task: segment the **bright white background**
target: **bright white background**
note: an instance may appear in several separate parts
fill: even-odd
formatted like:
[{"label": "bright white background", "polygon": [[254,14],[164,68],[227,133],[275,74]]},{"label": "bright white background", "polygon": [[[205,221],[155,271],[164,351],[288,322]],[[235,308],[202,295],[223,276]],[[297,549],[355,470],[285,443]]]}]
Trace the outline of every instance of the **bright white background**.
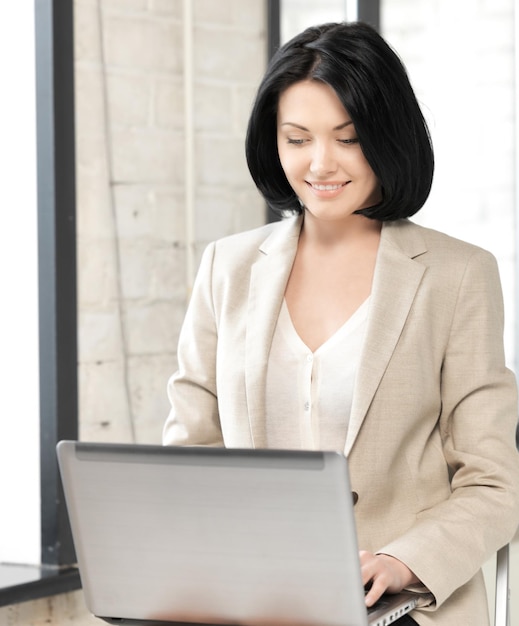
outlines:
[{"label": "bright white background", "polygon": [[36,156],[34,37],[34,0],[19,0],[11,3],[0,21],[0,75],[2,79],[2,96],[0,100],[0,171],[2,198],[0,237],[0,281],[2,297],[0,312],[1,388],[0,411],[0,562],[40,563],[40,501],[38,327]]}]

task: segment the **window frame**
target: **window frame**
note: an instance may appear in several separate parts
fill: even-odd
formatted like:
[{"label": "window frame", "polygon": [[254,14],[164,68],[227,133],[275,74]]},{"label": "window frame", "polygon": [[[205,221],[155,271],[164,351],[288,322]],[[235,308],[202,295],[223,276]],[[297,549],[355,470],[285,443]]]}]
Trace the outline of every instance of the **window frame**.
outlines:
[{"label": "window frame", "polygon": [[35,26],[37,175],[39,321],[41,541],[41,562],[39,566],[21,564],[0,566],[3,585],[0,589],[0,606],[16,603],[78,589],[81,585],[56,456],[56,444],[62,439],[78,439],[78,421],[76,263],[75,139],[74,102],[73,0],[34,0]]}]

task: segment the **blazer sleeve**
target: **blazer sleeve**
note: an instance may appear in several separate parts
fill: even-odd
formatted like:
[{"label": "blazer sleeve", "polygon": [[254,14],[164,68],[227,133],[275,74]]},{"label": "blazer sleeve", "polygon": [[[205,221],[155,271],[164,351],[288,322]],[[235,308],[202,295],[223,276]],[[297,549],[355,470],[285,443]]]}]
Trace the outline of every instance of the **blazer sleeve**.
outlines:
[{"label": "blazer sleeve", "polygon": [[215,248],[215,243],[208,245],[203,255],[179,338],[177,354],[178,369],[168,382],[168,393],[171,409],[163,429],[163,443],[167,445],[201,445],[224,446],[219,417],[216,387],[216,366],[217,332],[212,293],[212,279]]},{"label": "blazer sleeve", "polygon": [[503,346],[503,311],[501,290],[497,264],[493,256],[479,249],[469,259],[460,287],[441,374],[442,410],[440,424],[444,455],[451,473],[451,494],[448,499],[419,514],[415,523],[407,532],[378,551],[392,555],[408,565],[434,595],[437,607],[456,589],[471,579],[487,559],[499,548],[512,538],[519,522],[519,458],[515,443],[515,433],[517,422],[517,401],[515,375],[506,368]]}]

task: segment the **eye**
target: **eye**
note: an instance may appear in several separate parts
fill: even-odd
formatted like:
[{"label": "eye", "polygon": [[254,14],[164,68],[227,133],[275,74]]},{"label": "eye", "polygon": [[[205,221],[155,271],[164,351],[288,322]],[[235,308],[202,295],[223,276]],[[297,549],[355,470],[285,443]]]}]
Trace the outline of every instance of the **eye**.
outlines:
[{"label": "eye", "polygon": [[297,145],[303,145],[305,141],[305,139],[287,138],[287,142],[288,144]]},{"label": "eye", "polygon": [[353,138],[351,139],[339,139],[338,141],[343,144],[348,145],[356,144],[360,141],[359,140],[358,138]]}]

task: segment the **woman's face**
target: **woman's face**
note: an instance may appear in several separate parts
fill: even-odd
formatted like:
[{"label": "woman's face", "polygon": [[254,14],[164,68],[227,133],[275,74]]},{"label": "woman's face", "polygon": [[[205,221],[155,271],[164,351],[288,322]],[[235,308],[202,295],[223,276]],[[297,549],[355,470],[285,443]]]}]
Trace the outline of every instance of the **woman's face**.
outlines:
[{"label": "woman's face", "polygon": [[316,218],[324,220],[336,220],[351,216],[355,211],[372,206],[380,201],[380,187],[376,177],[364,156],[357,138],[355,129],[348,113],[331,87],[318,81],[305,80],[294,84],[281,93],[278,106],[277,131],[278,152],[281,164],[289,183],[307,210]]}]

